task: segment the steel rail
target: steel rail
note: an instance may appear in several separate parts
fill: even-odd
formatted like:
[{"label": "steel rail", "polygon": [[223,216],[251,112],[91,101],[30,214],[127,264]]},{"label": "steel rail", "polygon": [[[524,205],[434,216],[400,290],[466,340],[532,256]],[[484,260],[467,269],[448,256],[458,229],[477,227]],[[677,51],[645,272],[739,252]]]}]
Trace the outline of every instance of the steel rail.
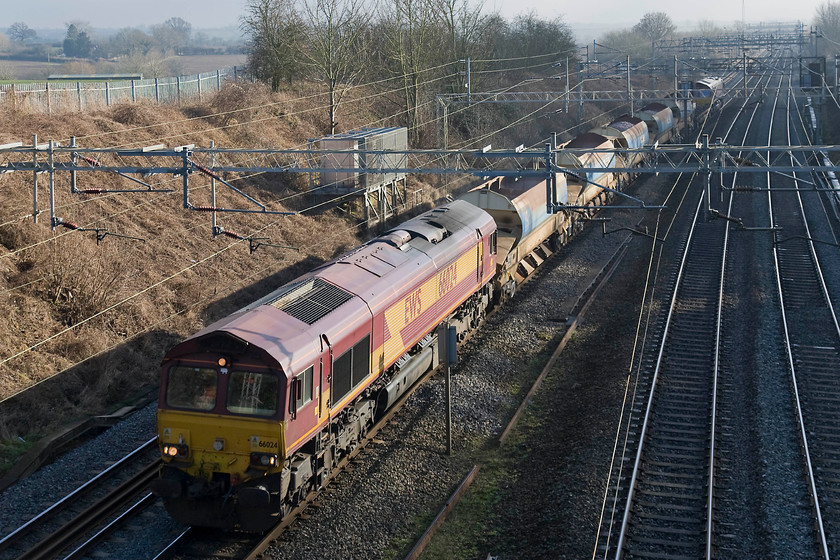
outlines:
[{"label": "steel rail", "polygon": [[[818,490],[816,486],[816,479],[804,417],[799,381],[796,374],[797,368],[792,345],[792,335],[788,319],[784,286],[781,269],[780,257],[778,244],[774,243],[773,252],[777,289],[780,300],[780,310],[785,341],[786,352],[791,375],[799,433],[802,443],[809,488],[812,500],[822,557],[826,560],[830,558],[826,533],[823,519]],[[768,201],[770,225],[774,226],[777,221],[774,217],[776,213],[773,204],[773,192],[771,187],[768,191]],[[817,257],[812,243],[809,243],[813,258]],[[772,184],[769,172],[766,179],[769,188]],[[790,132],[788,119],[788,141],[790,141]],[[797,192],[797,197],[801,206],[801,196]],[[772,129],[768,136],[768,143],[772,134]],[[774,104],[773,111],[775,115],[776,104]],[[806,220],[803,211],[802,220]]]},{"label": "steel rail", "polygon": [[686,244],[686,248],[681,261],[677,276],[675,289],[672,294],[665,326],[663,330],[666,334],[660,344],[657,361],[645,412],[644,418],[640,432],[640,436],[623,517],[617,548],[616,558],[620,560],[623,556],[623,548],[627,538],[627,532],[636,485],[639,475],[641,462],[651,414],[653,407],[654,396],[666,345],[667,335],[675,313],[678,293],[678,289],[682,281],[688,257],[688,249],[694,236],[695,229],[700,216],[703,214],[705,193],[701,193],[696,206],[693,221]]},{"label": "steel rail", "polygon": [[4,550],[10,546],[18,535],[30,529],[35,525],[44,522],[61,508],[69,504],[81,494],[92,487],[103,479],[112,475],[129,462],[144,452],[148,451],[151,447],[156,446],[157,439],[156,437],[149,440],[139,447],[68,494],[64,497],[7,535],[0,539],[0,551]]},{"label": "steel rail", "polygon": [[78,515],[28,550],[22,557],[30,560],[51,558],[75,541],[100,519],[110,514],[123,505],[127,499],[148,487],[149,483],[157,476],[160,460],[158,459],[104,498]]},{"label": "steel rail", "polygon": [[149,492],[129,508],[94,534],[65,557],[64,560],[75,560],[83,558],[87,555],[88,551],[101,541],[106,536],[117,529],[120,524],[138,515],[138,513],[146,509],[155,503],[157,499],[153,494]]},{"label": "steel rail", "polygon": [[[628,541],[628,530],[643,458],[647,436],[650,430],[652,413],[666,349],[669,343],[669,336],[680,294],[686,275],[686,267],[700,217],[704,215],[703,204],[706,193],[702,193],[699,199],[680,264],[671,299],[657,358],[640,434],[619,537],[616,549],[616,559],[623,558],[625,545]],[[707,486],[708,490],[705,503],[706,519],[704,545],[706,559],[712,557],[713,537],[714,472],[715,466],[714,458],[715,450],[718,383],[719,368],[723,293],[725,282],[726,251],[728,246],[729,226],[723,232],[720,266],[720,278],[717,290],[717,303],[714,312],[715,323],[713,336],[714,342],[713,378],[710,399],[710,413],[711,419],[709,429],[711,445],[708,454]],[[748,123],[747,130],[751,126],[758,107],[755,107]],[[733,120],[726,135],[730,134],[735,124]],[[732,195],[730,195],[730,209],[732,204]],[[746,104],[740,108],[742,112]]]}]

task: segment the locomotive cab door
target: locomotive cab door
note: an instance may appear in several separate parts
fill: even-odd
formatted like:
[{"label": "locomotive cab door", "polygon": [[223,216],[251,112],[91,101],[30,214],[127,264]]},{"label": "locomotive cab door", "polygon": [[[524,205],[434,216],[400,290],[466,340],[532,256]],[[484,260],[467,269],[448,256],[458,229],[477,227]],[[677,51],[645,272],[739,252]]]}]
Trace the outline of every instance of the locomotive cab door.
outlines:
[{"label": "locomotive cab door", "polygon": [[316,475],[316,486],[321,487],[326,481],[335,464],[336,455],[331,436],[330,424],[331,394],[331,377],[332,347],[326,335],[321,335],[321,355],[319,359],[319,377],[317,413],[319,425],[326,420],[326,425],[320,430],[313,458],[313,471]]},{"label": "locomotive cab door", "polygon": [[329,415],[331,406],[330,397],[331,393],[330,388],[331,375],[332,353],[332,347],[326,335],[321,335],[321,346],[322,350],[320,360],[318,407],[318,414],[319,422],[323,420],[325,415]]},{"label": "locomotive cab door", "polygon": [[476,229],[477,240],[478,240],[476,253],[477,257],[477,282],[480,284],[484,277],[484,241],[482,237],[480,229]]}]

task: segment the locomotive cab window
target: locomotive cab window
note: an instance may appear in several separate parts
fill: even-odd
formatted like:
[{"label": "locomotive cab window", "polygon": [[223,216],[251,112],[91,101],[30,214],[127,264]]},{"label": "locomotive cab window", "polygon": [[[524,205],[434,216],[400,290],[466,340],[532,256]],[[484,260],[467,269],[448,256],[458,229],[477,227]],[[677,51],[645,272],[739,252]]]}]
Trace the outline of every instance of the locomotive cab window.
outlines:
[{"label": "locomotive cab window", "polygon": [[216,404],[218,374],[215,369],[207,368],[176,366],[169,369],[166,396],[166,401],[169,406],[194,410],[208,411],[214,409]]},{"label": "locomotive cab window", "polygon": [[490,237],[489,242],[489,250],[490,254],[496,254],[497,252],[497,231],[493,231],[493,232]]},{"label": "locomotive cab window", "polygon": [[276,376],[271,374],[240,371],[235,371],[230,374],[228,389],[227,408],[230,413],[263,416],[273,416],[277,410],[278,380]]},{"label": "locomotive cab window", "polygon": [[311,366],[303,372],[297,375],[292,386],[292,393],[290,397],[290,402],[295,402],[294,409],[296,411],[312,401],[313,377],[313,367]]}]

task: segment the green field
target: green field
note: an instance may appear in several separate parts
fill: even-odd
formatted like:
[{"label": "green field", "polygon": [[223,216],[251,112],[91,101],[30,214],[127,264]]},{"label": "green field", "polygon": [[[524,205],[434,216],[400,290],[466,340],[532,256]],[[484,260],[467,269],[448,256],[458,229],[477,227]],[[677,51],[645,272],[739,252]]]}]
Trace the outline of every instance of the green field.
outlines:
[{"label": "green field", "polygon": [[[11,79],[0,80],[0,84],[14,83],[43,82],[51,74],[114,73],[139,72],[148,78],[156,77],[149,72],[142,69],[128,70],[119,68],[117,63],[106,61],[91,62],[69,61],[54,62],[4,59],[0,61],[0,76]],[[157,67],[176,69],[175,74],[187,75],[215,71],[213,70],[235,66],[244,66],[247,62],[247,57],[243,54],[236,55],[206,55],[170,56],[160,62]],[[174,74],[168,72],[157,77],[167,77]]]}]

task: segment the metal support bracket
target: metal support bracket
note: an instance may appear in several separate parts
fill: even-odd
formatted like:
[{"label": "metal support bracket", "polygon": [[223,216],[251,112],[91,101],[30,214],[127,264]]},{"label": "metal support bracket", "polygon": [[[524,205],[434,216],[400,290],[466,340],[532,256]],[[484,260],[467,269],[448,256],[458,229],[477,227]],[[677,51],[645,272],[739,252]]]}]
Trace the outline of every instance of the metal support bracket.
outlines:
[{"label": "metal support bracket", "polygon": [[836,247],[840,248],[840,245],[833,242],[826,241],[812,238],[808,236],[792,236],[780,240],[776,240],[774,244],[778,245],[785,242],[797,239],[802,239],[814,243],[822,244]]}]

